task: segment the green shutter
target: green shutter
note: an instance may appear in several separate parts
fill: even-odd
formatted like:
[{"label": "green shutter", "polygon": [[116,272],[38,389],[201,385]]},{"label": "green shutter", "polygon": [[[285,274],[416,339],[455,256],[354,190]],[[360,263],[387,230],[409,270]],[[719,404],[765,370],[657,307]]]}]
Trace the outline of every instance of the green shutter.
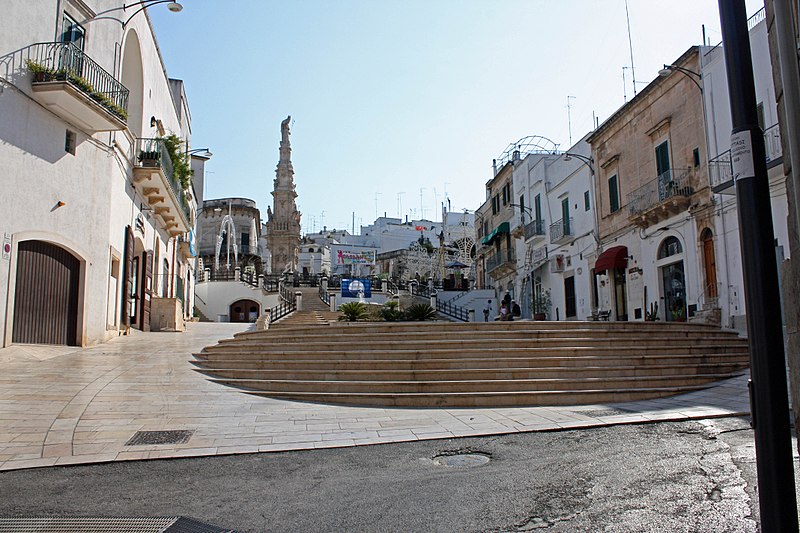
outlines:
[{"label": "green shutter", "polygon": [[616,212],[620,208],[619,204],[619,200],[618,181],[617,175],[613,175],[608,181],[609,189],[610,209],[611,213]]}]

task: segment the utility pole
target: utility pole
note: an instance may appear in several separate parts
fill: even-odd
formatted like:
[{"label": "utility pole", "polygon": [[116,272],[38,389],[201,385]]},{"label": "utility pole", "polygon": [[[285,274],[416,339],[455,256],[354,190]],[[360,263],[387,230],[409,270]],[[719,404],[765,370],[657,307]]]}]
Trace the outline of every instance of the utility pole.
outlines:
[{"label": "utility pole", "polygon": [[789,418],[788,396],[776,258],[763,133],[758,125],[755,89],[745,4],[744,0],[719,0],[720,15],[730,99],[732,123],[731,156],[736,187],[743,266],[751,373],[750,396],[752,423],[755,435],[756,457],[761,529],[765,533],[798,531],[797,510]]}]

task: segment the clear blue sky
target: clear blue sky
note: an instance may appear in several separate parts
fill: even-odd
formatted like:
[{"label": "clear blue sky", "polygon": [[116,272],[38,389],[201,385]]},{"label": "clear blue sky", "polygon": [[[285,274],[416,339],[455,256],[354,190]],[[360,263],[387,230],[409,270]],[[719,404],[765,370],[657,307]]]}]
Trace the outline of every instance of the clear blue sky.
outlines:
[{"label": "clear blue sky", "polygon": [[[206,198],[234,196],[255,199],[265,218],[278,157],[281,121],[290,114],[295,122],[291,139],[299,206],[304,232],[322,227],[351,229],[353,211],[357,226],[370,223],[378,215],[420,217],[437,218],[446,191],[454,210],[478,208],[485,199],[484,184],[492,176],[491,163],[512,142],[527,135],[541,135],[569,148],[567,96],[571,96],[572,138],[574,143],[592,128],[593,111],[601,122],[633,95],[632,71],[622,69],[631,65],[624,0],[494,0],[332,0],[182,0],[184,11],[173,15],[162,4],[149,10],[169,75],[185,81],[192,117],[194,147],[209,147],[215,155],[208,163]],[[665,63],[673,62],[690,46],[702,43],[702,24],[713,45],[721,40],[717,0],[628,0],[637,87],[642,89]],[[748,15],[763,6],[758,0],[747,0]]]}]

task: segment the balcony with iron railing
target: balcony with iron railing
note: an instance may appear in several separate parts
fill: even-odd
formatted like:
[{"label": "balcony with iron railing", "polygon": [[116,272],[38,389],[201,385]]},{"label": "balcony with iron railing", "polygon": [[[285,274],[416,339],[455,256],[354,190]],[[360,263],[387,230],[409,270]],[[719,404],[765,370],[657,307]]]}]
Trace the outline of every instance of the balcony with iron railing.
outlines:
[{"label": "balcony with iron railing", "polygon": [[629,218],[638,226],[647,227],[660,221],[675,215],[687,209],[690,204],[690,198],[694,191],[689,179],[689,171],[685,169],[672,169],[663,173],[628,195]]},{"label": "balcony with iron railing", "polygon": [[545,224],[544,220],[533,220],[524,226],[524,237],[526,241],[533,239],[534,240],[543,239],[546,235],[545,228]]},{"label": "balcony with iron railing", "polygon": [[140,138],[136,140],[134,164],[134,181],[141,192],[147,199],[149,205],[164,222],[164,229],[176,235],[191,230],[190,222],[191,218],[189,202],[183,189],[174,176],[173,164],[163,139],[150,139]]},{"label": "balcony with iron railing", "polygon": [[516,263],[515,252],[513,248],[497,251],[490,256],[489,257],[486,262],[486,272],[491,276],[496,278],[501,277],[516,270]]},{"label": "balcony with iron railing", "polygon": [[32,76],[31,83],[33,98],[66,120],[82,128],[89,133],[120,130],[126,128],[129,90],[119,81],[73,43],[49,42],[34,44],[27,48],[27,57],[25,63]]},{"label": "balcony with iron railing", "polygon": [[[713,192],[724,194],[735,194],[731,156],[730,150],[727,150],[709,161],[709,181]],[[768,170],[783,162],[782,151],[782,140],[778,123],[764,130],[765,157]]]},{"label": "balcony with iron railing", "polygon": [[561,244],[566,243],[572,240],[574,236],[573,227],[573,218],[562,219],[550,225],[550,241],[554,244]]}]

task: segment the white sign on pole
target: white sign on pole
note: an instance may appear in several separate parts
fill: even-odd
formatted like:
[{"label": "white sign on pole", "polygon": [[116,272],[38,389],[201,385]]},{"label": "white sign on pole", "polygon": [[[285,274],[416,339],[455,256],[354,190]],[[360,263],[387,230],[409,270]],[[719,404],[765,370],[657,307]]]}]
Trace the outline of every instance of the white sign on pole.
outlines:
[{"label": "white sign on pole", "polygon": [[733,170],[733,180],[751,178],[755,177],[755,168],[753,154],[751,132],[746,130],[732,134],[731,139],[731,159]]}]

